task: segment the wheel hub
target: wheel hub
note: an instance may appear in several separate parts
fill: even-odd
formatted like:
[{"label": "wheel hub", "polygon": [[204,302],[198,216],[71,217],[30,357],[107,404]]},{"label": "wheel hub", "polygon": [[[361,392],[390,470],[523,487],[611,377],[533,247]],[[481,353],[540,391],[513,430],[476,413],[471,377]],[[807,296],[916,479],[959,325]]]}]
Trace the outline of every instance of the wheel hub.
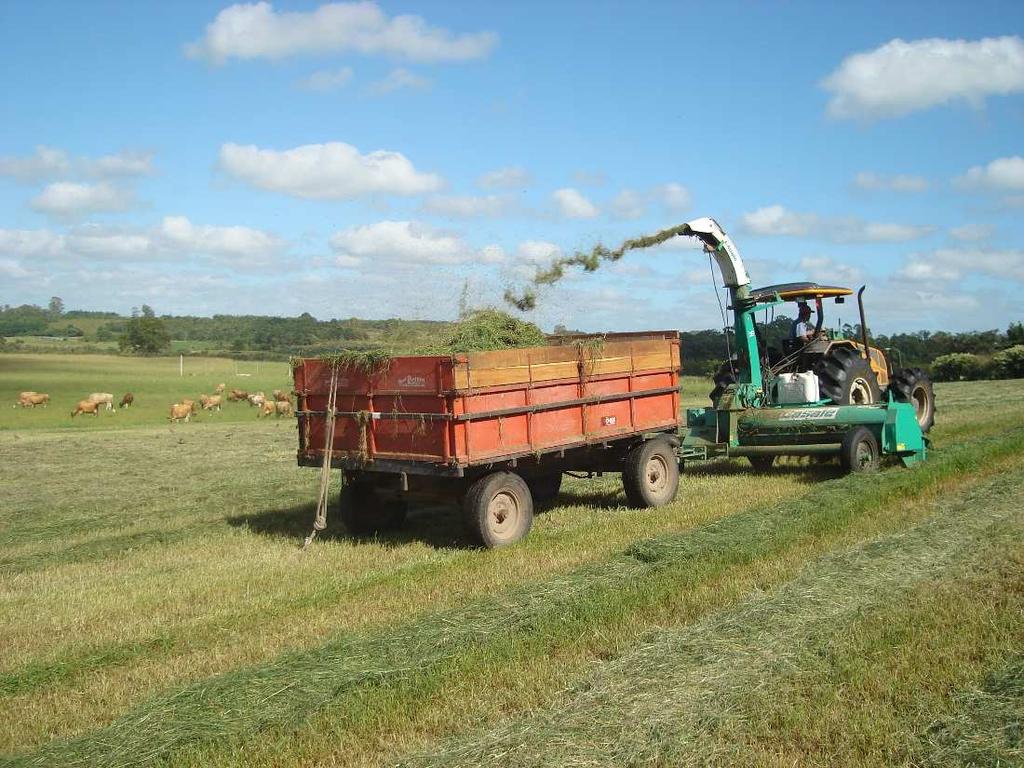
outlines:
[{"label": "wheel hub", "polygon": [[518,498],[510,492],[502,491],[495,495],[491,500],[488,506],[488,523],[491,530],[499,536],[507,533],[516,527],[520,512]]}]

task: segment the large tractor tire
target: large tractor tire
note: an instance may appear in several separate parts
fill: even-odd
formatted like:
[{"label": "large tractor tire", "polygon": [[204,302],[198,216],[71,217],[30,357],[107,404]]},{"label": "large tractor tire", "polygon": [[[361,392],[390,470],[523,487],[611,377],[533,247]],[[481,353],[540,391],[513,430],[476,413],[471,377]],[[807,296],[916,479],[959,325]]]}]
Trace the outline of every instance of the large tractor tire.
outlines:
[{"label": "large tractor tire", "polygon": [[404,524],[407,513],[407,503],[401,499],[382,496],[371,483],[354,482],[343,485],[339,497],[340,517],[350,534],[357,537],[370,536],[383,532],[400,528]]},{"label": "large tractor tire", "polygon": [[718,399],[726,390],[730,386],[738,383],[737,372],[737,361],[724,361],[713,378],[715,388],[708,394],[713,403],[717,403]]},{"label": "large tractor tire", "polygon": [[814,372],[818,378],[821,396],[838,405],[856,405],[878,403],[882,397],[876,376],[869,363],[854,350],[848,347],[834,347],[814,365]]},{"label": "large tractor tire", "polygon": [[935,397],[932,383],[928,375],[918,368],[905,368],[895,371],[888,387],[896,401],[909,403],[914,406],[917,420],[922,432],[928,432],[934,424],[935,414]]},{"label": "large tractor tire", "polygon": [[525,480],[515,472],[497,471],[479,478],[470,485],[462,501],[465,522],[468,532],[479,543],[488,548],[493,548],[510,545],[524,538],[532,527],[534,506],[531,492]]},{"label": "large tractor tire", "polygon": [[636,445],[627,455],[622,475],[622,480],[627,500],[633,508],[659,507],[672,501],[677,493],[679,481],[679,470],[678,459],[672,446],[666,439],[655,438]]}]

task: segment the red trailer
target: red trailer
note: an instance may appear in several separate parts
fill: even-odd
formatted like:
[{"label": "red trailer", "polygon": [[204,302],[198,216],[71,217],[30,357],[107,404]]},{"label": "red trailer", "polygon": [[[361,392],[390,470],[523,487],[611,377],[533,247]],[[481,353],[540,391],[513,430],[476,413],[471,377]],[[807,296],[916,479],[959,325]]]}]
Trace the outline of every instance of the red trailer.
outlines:
[{"label": "red trailer", "polygon": [[[315,359],[298,360],[293,370],[298,399],[299,465],[322,466],[331,428],[330,463],[345,472],[340,514],[352,533],[368,533],[401,524],[410,498],[441,495],[460,500],[470,532],[485,546],[501,546],[521,539],[531,528],[534,504],[557,496],[563,472],[621,472],[628,501],[635,506],[658,506],[673,499],[678,485],[677,432],[679,425],[680,345],[678,331],[611,335],[597,339],[577,339],[549,346],[443,356],[402,356],[371,370]],[[327,418],[332,382],[334,386],[334,423]]]}]

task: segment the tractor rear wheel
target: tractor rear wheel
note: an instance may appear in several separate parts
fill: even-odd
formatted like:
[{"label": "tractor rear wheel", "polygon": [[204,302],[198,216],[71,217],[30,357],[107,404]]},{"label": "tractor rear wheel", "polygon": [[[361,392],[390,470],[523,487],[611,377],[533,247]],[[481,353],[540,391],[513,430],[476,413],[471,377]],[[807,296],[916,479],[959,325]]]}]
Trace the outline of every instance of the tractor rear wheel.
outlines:
[{"label": "tractor rear wheel", "polygon": [[814,366],[814,372],[818,378],[821,395],[838,405],[856,405],[877,403],[880,399],[880,390],[876,376],[869,363],[854,350],[849,347],[832,347]]},{"label": "tractor rear wheel", "polygon": [[340,511],[339,516],[350,534],[354,536],[368,536],[399,528],[404,524],[407,513],[407,503],[404,499],[382,496],[372,484],[363,482],[345,483],[341,490],[339,500]]},{"label": "tractor rear wheel", "polygon": [[928,432],[934,424],[935,412],[935,400],[933,386],[929,377],[920,368],[904,368],[895,372],[890,382],[889,389],[896,401],[909,403],[914,406],[917,420],[922,432]]},{"label": "tractor rear wheel", "polygon": [[880,451],[878,441],[873,433],[865,427],[859,426],[847,432],[842,441],[840,451],[840,461],[844,471],[861,473],[877,471],[880,465]]},{"label": "tractor rear wheel", "polygon": [[717,403],[718,399],[725,391],[730,386],[738,383],[737,372],[738,363],[735,361],[724,361],[714,376],[713,379],[715,386],[713,390],[708,394],[713,403]]},{"label": "tractor rear wheel", "polygon": [[673,448],[666,439],[655,438],[644,442],[631,449],[626,458],[622,474],[623,487],[630,506],[637,508],[659,507],[672,501],[677,493],[679,481],[679,470],[678,459]]}]

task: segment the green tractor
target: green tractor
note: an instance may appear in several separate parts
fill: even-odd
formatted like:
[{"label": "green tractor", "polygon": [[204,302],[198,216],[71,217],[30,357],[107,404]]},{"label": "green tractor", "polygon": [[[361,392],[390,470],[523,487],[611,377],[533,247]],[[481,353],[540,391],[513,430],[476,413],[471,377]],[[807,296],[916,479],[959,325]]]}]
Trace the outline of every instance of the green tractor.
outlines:
[{"label": "green tractor", "polygon": [[[767,470],[778,456],[837,456],[847,471],[871,471],[887,459],[911,466],[927,458],[928,442],[924,434],[934,423],[935,403],[931,382],[920,369],[893,369],[890,356],[870,345],[866,330],[861,289],[858,296],[862,334],[859,340],[846,339],[839,333],[824,330],[823,302],[830,299],[842,304],[853,290],[807,283],[774,285],[754,290],[735,244],[714,220],[706,217],[683,224],[681,234],[699,239],[717,264],[730,295],[736,353],[719,369],[711,395],[712,407],[687,408],[685,426],[680,431],[677,452],[683,464],[722,457],[746,457],[756,469]],[[802,337],[784,341],[780,349],[769,349],[756,315],[790,303],[813,301],[819,314],[814,328],[806,325],[810,312],[802,310]]]},{"label": "green tractor", "polygon": [[[861,337],[857,340],[847,338],[839,331],[824,327],[823,301],[830,299],[842,305],[853,289],[805,282],[772,285],[750,290],[750,300],[756,305],[794,303],[801,308],[809,308],[811,302],[815,304],[816,323],[810,331],[811,339],[793,338],[783,340],[781,348],[769,348],[755,319],[754,327],[766,379],[778,381],[782,374],[812,374],[816,378],[820,399],[839,405],[868,405],[885,401],[891,395],[894,400],[911,404],[922,432],[928,432],[934,424],[935,402],[932,381],[920,368],[894,368],[890,354],[869,344],[863,302],[864,286],[857,292]],[[722,363],[714,378],[715,387],[709,395],[713,403],[732,385],[738,383],[736,359]]]}]

